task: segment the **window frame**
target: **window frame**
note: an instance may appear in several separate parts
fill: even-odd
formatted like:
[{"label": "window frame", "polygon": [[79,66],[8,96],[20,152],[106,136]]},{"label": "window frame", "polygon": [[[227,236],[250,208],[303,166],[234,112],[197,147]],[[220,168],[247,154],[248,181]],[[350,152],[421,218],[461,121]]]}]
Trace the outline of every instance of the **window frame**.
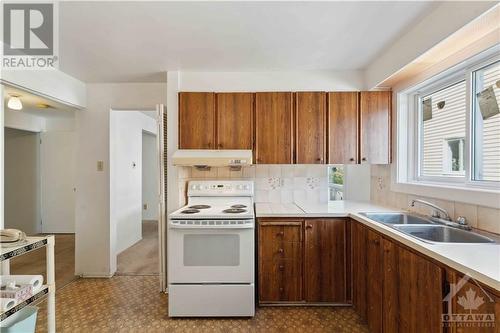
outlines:
[{"label": "window frame", "polygon": [[[431,191],[431,188],[458,188],[466,191],[470,190],[494,193],[496,196],[500,191],[500,182],[477,180],[473,180],[473,155],[473,136],[474,132],[473,123],[474,101],[472,97],[475,82],[474,77],[474,72],[500,61],[499,46],[491,48],[420,83],[397,93],[395,100],[397,113],[396,118],[396,163],[394,175],[391,184],[392,189],[400,191],[413,185],[427,186],[427,189],[420,188],[409,191],[413,193]],[[462,81],[466,83],[466,101],[464,166],[465,172],[464,176],[421,176],[422,147],[421,143],[423,126],[422,118],[422,99],[428,95]]]}]

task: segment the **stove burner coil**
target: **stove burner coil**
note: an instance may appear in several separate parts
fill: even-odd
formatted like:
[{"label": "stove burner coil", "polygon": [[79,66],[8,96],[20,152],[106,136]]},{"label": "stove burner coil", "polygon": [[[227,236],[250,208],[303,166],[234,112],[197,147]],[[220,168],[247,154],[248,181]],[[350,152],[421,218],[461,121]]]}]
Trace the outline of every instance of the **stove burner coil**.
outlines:
[{"label": "stove burner coil", "polygon": [[198,209],[187,209],[180,212],[183,214],[192,214],[200,212]]},{"label": "stove burner coil", "polygon": [[234,204],[236,205],[232,205],[229,207],[234,208],[247,208],[247,206],[242,204]]},{"label": "stove burner coil", "polygon": [[200,204],[201,205],[193,205],[188,207],[188,208],[197,210],[202,209],[207,209],[212,207],[208,205],[204,205]]},{"label": "stove burner coil", "polygon": [[223,210],[224,213],[243,213],[247,211],[245,209],[237,208],[231,208]]}]

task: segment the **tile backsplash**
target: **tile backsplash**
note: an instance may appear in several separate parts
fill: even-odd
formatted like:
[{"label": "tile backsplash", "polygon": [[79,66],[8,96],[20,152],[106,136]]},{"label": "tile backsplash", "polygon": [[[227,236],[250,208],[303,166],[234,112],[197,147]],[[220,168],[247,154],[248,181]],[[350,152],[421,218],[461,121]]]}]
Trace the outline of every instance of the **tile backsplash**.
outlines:
[{"label": "tile backsplash", "polygon": [[427,215],[430,214],[430,208],[422,205],[415,205],[415,207],[409,207],[410,202],[414,199],[422,199],[433,203],[447,210],[450,216],[454,219],[460,216],[464,216],[472,227],[483,230],[500,234],[500,209],[498,209],[460,202],[418,196],[404,193],[396,192],[390,190],[390,165],[373,165],[371,168],[371,201],[378,204],[416,212]]},{"label": "tile backsplash", "polygon": [[178,178],[180,205],[184,205],[186,201],[186,188],[188,180],[197,179],[246,179],[253,180],[255,184],[255,202],[286,203],[301,201],[320,203],[328,201],[328,169],[326,165],[253,165],[251,166],[243,167],[238,171],[234,171],[227,167],[212,168],[207,171],[199,170],[193,167],[179,167]]}]

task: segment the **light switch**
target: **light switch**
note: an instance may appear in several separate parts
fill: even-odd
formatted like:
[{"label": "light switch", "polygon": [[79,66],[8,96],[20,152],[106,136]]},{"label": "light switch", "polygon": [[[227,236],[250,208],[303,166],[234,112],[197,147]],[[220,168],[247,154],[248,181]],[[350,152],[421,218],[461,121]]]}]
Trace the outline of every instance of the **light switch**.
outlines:
[{"label": "light switch", "polygon": [[104,162],[102,161],[97,161],[97,171],[103,171],[104,169]]},{"label": "light switch", "polygon": [[148,204],[146,203],[147,204],[143,204],[143,209],[146,210],[148,209]]}]

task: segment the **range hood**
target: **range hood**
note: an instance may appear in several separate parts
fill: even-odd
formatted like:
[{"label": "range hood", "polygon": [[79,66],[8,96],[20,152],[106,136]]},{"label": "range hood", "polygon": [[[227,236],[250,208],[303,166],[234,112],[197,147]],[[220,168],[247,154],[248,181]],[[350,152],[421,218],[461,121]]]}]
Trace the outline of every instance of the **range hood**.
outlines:
[{"label": "range hood", "polygon": [[222,166],[239,167],[252,164],[252,150],[207,150],[185,149],[183,150],[177,150],[173,155],[173,164],[176,166],[194,166],[199,168],[220,167]]}]

